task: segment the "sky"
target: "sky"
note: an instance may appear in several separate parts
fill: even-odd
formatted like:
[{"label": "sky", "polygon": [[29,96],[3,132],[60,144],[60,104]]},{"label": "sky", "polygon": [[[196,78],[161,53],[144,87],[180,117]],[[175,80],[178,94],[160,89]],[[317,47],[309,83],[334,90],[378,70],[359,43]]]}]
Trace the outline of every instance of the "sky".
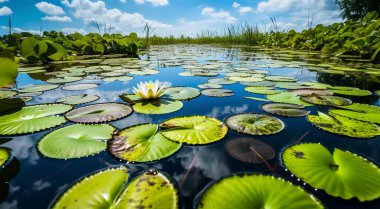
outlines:
[{"label": "sky", "polygon": [[131,32],[142,34],[144,26],[147,22],[152,28],[154,33],[161,36],[176,35],[195,36],[198,32],[209,30],[221,33],[227,26],[245,23],[259,26],[260,30],[267,31],[271,28],[271,17],[276,19],[278,27],[282,30],[294,29],[298,31],[308,27],[308,21],[313,16],[313,25],[320,24],[328,25],[342,20],[339,16],[339,10],[334,0],[205,0],[88,0],[0,0],[0,34],[8,34],[8,16],[11,15],[13,32],[27,31],[33,33],[40,34],[40,30],[45,31],[55,30],[64,32],[66,34],[77,32],[81,33],[98,32],[95,22],[101,27],[101,33],[107,27],[107,32],[127,34]]}]

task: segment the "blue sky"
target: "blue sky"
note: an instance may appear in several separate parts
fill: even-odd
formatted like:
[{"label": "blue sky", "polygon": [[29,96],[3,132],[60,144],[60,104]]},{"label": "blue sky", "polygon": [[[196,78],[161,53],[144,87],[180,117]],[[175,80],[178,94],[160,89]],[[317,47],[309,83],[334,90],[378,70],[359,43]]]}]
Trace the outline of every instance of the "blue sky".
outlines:
[{"label": "blue sky", "polygon": [[94,21],[102,25],[112,26],[111,32],[117,32],[125,34],[134,31],[141,34],[143,27],[147,21],[154,29],[154,33],[160,35],[194,35],[203,30],[221,31],[229,25],[238,24],[242,22],[247,22],[251,24],[258,24],[262,30],[269,30],[271,25],[270,17],[276,17],[279,29],[292,29],[301,30],[307,27],[308,17],[314,16],[314,24],[330,24],[341,20],[335,0],[237,0],[231,1],[225,0],[145,0],[28,0],[0,0],[0,34],[7,34],[8,16],[11,14],[14,32],[27,31],[39,34],[41,24],[43,30],[59,30],[67,33],[78,32],[82,33],[97,32]]}]

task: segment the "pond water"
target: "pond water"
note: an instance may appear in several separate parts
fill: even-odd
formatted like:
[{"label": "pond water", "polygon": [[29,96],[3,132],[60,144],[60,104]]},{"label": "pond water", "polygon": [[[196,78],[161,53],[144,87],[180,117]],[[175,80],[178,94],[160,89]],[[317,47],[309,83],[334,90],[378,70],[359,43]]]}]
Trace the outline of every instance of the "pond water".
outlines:
[{"label": "pond water", "polygon": [[[64,192],[77,181],[88,175],[104,169],[124,165],[129,167],[132,179],[150,168],[155,168],[167,174],[176,182],[178,187],[181,181],[181,205],[185,208],[193,208],[193,202],[197,194],[210,182],[231,174],[245,172],[254,172],[273,175],[265,164],[250,164],[239,161],[231,157],[225,149],[225,142],[241,137],[251,137],[266,143],[275,149],[276,157],[268,162],[275,170],[275,175],[286,179],[312,193],[328,208],[363,209],[380,209],[380,199],[361,203],[357,199],[345,200],[330,196],[321,190],[315,190],[309,186],[305,186],[282,167],[279,160],[279,155],[284,148],[303,137],[301,142],[321,143],[331,151],[335,148],[346,150],[364,156],[377,164],[380,160],[380,137],[365,139],[356,139],[323,131],[314,126],[303,117],[294,118],[275,116],[285,123],[285,129],[279,133],[266,136],[253,136],[242,134],[229,130],[226,136],[220,141],[206,145],[197,146],[183,145],[181,149],[169,157],[153,162],[128,164],[115,158],[107,150],[95,155],[76,159],[59,160],[45,157],[37,150],[36,145],[43,136],[60,127],[32,134],[0,138],[1,146],[10,148],[14,159],[7,167],[7,173],[1,175],[0,188],[0,209],[48,208]],[[209,46],[183,46],[153,47],[151,50],[140,56],[141,60],[125,58],[121,59],[117,58],[82,62],[72,64],[62,63],[52,66],[41,72],[23,68],[17,79],[17,88],[33,85],[42,84],[62,73],[70,72],[77,77],[84,77],[79,81],[63,84],[58,88],[33,97],[26,105],[53,103],[60,98],[80,94],[92,94],[101,97],[95,103],[117,102],[126,103],[118,96],[130,92],[141,81],[158,80],[172,86],[197,87],[212,78],[221,78],[232,72],[243,72],[254,69],[267,71],[272,75],[293,77],[298,82],[318,82],[336,86],[349,86],[372,91],[380,90],[380,74],[369,75],[364,73],[342,70],[342,65],[346,69],[376,69],[380,71],[379,66],[369,64],[363,60],[356,60],[349,57],[342,59],[323,58],[318,54],[246,48],[228,48]],[[123,119],[108,123],[120,129],[139,124],[148,123],[159,124],[166,120],[177,116],[202,115],[216,118],[222,121],[232,114],[252,112],[266,114],[259,106],[267,102],[244,98],[249,97],[265,98],[265,95],[251,93],[244,90],[246,86],[238,82],[230,85],[223,85],[223,89],[233,90],[233,96],[225,97],[211,97],[204,95],[183,102],[183,108],[175,112],[161,115],[143,114],[135,112]],[[184,72],[192,71],[191,66],[211,66],[209,72],[217,72],[215,77],[199,76],[182,76]],[[131,66],[145,66],[150,69],[156,69],[160,73],[148,75],[134,75],[122,70]],[[356,102],[379,106],[379,96],[342,96]],[[61,87],[77,83],[94,83],[99,84],[96,88],[74,91],[66,91]],[[133,76],[133,80],[107,82],[102,79],[106,77],[118,77],[125,75]],[[327,113],[329,106],[311,106],[306,108],[314,115],[319,111]],[[89,104],[75,105],[75,108],[85,106]],[[67,121],[63,126],[73,124]],[[117,74],[104,74],[117,71]],[[89,73],[86,69],[93,69]]]}]

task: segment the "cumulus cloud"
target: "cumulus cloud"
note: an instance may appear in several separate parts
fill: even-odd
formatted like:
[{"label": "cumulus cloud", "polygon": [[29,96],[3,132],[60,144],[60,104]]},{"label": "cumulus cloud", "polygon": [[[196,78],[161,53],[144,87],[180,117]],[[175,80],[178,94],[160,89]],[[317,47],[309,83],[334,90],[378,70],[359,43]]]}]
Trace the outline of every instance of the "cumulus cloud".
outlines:
[{"label": "cumulus cloud", "polygon": [[204,7],[201,12],[202,15],[213,18],[224,20],[228,23],[232,23],[236,22],[236,18],[231,15],[230,13],[225,11],[221,9],[222,10],[217,11],[212,7]]},{"label": "cumulus cloud", "polygon": [[259,12],[285,12],[290,10],[299,9],[305,9],[320,8],[325,6],[326,1],[324,0],[268,0],[266,1],[262,1],[258,3],[257,10]]},{"label": "cumulus cloud", "polygon": [[60,7],[50,3],[46,2],[40,2],[34,5],[40,10],[40,11],[44,13],[52,16],[56,16],[65,14],[64,10]]},{"label": "cumulus cloud", "polygon": [[234,6],[232,7],[238,9],[238,12],[242,15],[246,14],[247,13],[251,12],[254,10],[251,7],[247,6],[240,6],[242,5],[236,2],[233,2],[232,6]]},{"label": "cumulus cloud", "polygon": [[127,0],[120,0],[121,3],[127,3]]},{"label": "cumulus cloud", "polygon": [[70,34],[77,33],[75,32],[85,35],[83,34],[87,34],[86,30],[85,30],[82,28],[62,28],[61,31],[65,34]]},{"label": "cumulus cloud", "polygon": [[156,28],[169,28],[173,26],[158,21],[146,19],[144,16],[138,13],[131,13],[125,12],[115,8],[110,9],[106,7],[106,3],[103,1],[79,0],[62,0],[62,4],[73,10],[73,14],[75,18],[82,19],[86,26],[91,25],[95,21],[102,25],[106,24],[111,25],[117,30],[121,31],[126,32],[136,31],[137,28],[140,29],[147,23]]},{"label": "cumulus cloud", "polygon": [[0,8],[0,16],[4,16],[13,14],[13,12],[9,7],[5,6],[4,6]]},{"label": "cumulus cloud", "polygon": [[140,4],[144,4],[145,2],[149,3],[155,7],[161,6],[165,6],[169,4],[169,1],[167,0],[134,0],[135,3]]},{"label": "cumulus cloud", "polygon": [[[24,29],[16,27],[13,27],[12,30],[19,33],[22,32],[28,32],[34,34],[40,34],[40,31],[31,29]],[[0,26],[0,29],[7,30],[9,29],[8,26]]]},{"label": "cumulus cloud", "polygon": [[70,17],[66,16],[46,16],[41,19],[51,21],[62,22],[72,22],[72,19]]},{"label": "cumulus cloud", "polygon": [[8,1],[10,0],[0,0],[0,3],[3,3]]}]

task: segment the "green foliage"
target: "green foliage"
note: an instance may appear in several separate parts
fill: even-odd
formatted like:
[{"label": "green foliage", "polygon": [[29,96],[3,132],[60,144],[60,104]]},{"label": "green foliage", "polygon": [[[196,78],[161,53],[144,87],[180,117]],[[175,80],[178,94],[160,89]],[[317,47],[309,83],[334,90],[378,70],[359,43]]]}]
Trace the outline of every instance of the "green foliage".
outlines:
[{"label": "green foliage", "polygon": [[17,68],[18,70],[17,64],[12,60],[8,58],[6,58],[0,57],[0,87],[3,87],[7,85],[12,84],[15,80],[18,74]]},{"label": "green foliage", "polygon": [[35,63],[40,62],[47,63],[53,61],[70,60],[74,59],[77,55],[92,55],[115,54],[120,54],[135,55],[142,46],[142,45],[138,38],[136,33],[132,33],[128,36],[124,36],[120,34],[106,34],[102,35],[95,33],[91,33],[84,36],[78,33],[67,35],[65,35],[61,32],[52,31],[50,32],[44,32],[42,37],[38,35],[34,35],[29,33],[25,33],[6,35],[0,38],[0,57],[5,57],[4,53],[10,58],[20,53],[27,63]]}]

